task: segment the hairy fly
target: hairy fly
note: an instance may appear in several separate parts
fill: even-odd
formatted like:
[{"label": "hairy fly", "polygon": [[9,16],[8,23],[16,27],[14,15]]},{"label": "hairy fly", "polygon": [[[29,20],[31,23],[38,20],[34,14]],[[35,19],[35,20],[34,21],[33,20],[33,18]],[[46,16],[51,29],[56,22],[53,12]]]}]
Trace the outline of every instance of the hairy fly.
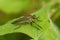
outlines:
[{"label": "hairy fly", "polygon": [[33,23],[36,25],[38,26],[34,28],[40,29],[42,27],[40,26],[36,23],[34,22],[35,18],[38,22],[39,21],[41,20],[38,20],[36,16],[34,15],[28,15],[26,16],[22,17],[24,18],[19,19],[12,23],[13,24],[24,24],[28,23],[32,25],[33,27]]}]

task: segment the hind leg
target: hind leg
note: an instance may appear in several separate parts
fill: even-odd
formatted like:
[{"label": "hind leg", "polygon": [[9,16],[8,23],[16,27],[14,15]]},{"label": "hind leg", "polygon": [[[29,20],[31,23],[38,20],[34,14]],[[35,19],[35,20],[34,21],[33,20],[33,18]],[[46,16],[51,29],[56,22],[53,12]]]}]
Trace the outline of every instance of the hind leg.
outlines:
[{"label": "hind leg", "polygon": [[[37,24],[34,22],[29,23],[32,25],[30,26],[33,26],[39,30],[40,30],[41,27]],[[38,26],[34,26],[33,24],[34,23]]]}]

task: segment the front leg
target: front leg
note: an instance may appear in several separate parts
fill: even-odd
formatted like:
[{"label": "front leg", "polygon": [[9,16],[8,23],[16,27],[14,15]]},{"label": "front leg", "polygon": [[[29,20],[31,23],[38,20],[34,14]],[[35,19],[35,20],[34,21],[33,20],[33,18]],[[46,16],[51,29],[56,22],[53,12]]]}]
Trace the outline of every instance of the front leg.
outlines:
[{"label": "front leg", "polygon": [[35,27],[40,30],[41,26],[36,23],[33,21],[31,22],[36,24],[34,25],[38,25]]},{"label": "front leg", "polygon": [[34,18],[36,19],[36,20],[41,22],[42,21],[38,19],[39,17]]},{"label": "front leg", "polygon": [[36,28],[39,30],[41,29],[39,27],[41,26],[38,27],[34,26],[33,23],[33,22],[30,23],[31,25],[32,26]]}]

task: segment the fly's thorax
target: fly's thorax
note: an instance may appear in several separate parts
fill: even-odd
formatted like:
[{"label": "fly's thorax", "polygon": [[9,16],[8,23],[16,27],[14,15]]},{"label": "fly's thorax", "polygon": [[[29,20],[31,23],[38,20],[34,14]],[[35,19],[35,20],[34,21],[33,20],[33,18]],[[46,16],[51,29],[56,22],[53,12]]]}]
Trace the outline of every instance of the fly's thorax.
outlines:
[{"label": "fly's thorax", "polygon": [[26,17],[26,21],[28,22],[32,22],[35,18],[35,15],[30,15]]}]

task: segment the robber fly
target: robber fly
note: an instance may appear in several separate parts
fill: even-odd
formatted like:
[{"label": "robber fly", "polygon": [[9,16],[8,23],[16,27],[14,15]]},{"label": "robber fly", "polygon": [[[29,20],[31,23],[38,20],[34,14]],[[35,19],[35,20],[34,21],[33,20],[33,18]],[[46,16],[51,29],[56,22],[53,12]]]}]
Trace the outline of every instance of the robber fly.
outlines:
[{"label": "robber fly", "polygon": [[12,23],[13,24],[24,24],[28,23],[32,25],[32,23],[35,23],[36,26],[37,24],[37,27],[35,28],[40,29],[41,25],[40,27],[39,25],[34,22],[35,19],[39,21],[36,17],[35,15],[28,15],[26,16],[22,17],[24,18],[19,19]]}]

